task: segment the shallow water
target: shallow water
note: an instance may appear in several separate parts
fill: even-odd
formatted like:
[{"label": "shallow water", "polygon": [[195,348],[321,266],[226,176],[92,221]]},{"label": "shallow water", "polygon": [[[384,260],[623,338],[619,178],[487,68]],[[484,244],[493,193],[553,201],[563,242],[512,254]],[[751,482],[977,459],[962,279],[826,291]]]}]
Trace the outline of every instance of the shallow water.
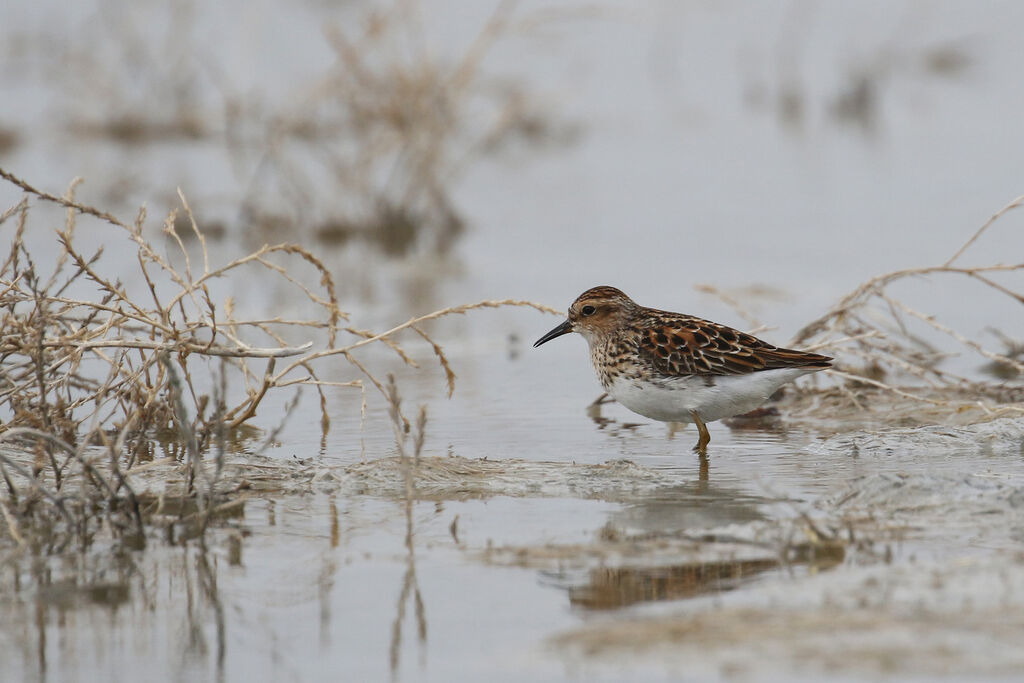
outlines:
[{"label": "shallow water", "polygon": [[[913,433],[859,414],[810,414],[744,430],[714,423],[708,473],[690,451],[696,434],[640,419],[612,404],[597,419],[586,407],[600,393],[579,337],[530,348],[558,320],[533,311],[500,308],[437,321],[429,328],[459,375],[451,400],[430,349],[409,340],[421,372],[373,349],[360,356],[381,373],[395,371],[408,414],[428,405],[426,458],[506,463],[507,474],[437,474],[436,491],[405,514],[390,423],[376,395],[362,427],[358,390],[331,390],[332,431],[322,440],[315,396],[309,391],[266,456],[285,464],[299,459],[332,474],[286,494],[252,494],[237,517],[211,531],[206,547],[152,543],[143,554],[95,548],[84,554],[40,559],[6,550],[0,563],[0,658],[4,680],[130,680],[158,673],[170,680],[509,680],[734,678],[805,679],[1011,678],[1020,666],[1024,465],[1020,424],[989,432]],[[544,115],[575,133],[546,146],[519,145],[469,167],[451,191],[470,229],[449,252],[390,259],[371,249],[324,246],[310,234],[262,235],[241,219],[237,203],[251,177],[234,169],[220,139],[123,147],[74,135],[70,122],[80,112],[109,113],[97,93],[69,87],[38,48],[40,33],[99,36],[84,47],[121,85],[138,83],[118,70],[120,47],[102,37],[120,11],[143,39],[166,26],[159,5],[110,3],[53,21],[43,3],[13,7],[2,31],[19,36],[2,76],[10,105],[0,122],[22,132],[23,143],[0,155],[1,165],[58,194],[73,175],[86,176],[78,196],[129,217],[143,200],[159,216],[176,186],[228,231],[211,255],[222,262],[264,242],[288,238],[312,244],[334,273],[356,326],[380,329],[435,308],[488,298],[525,298],[564,308],[586,286],[618,285],[640,302],[750,327],[734,310],[692,286],[709,282],[737,296],[779,343],[866,277],[894,268],[943,262],[993,212],[1022,191],[1021,4],[799,3],[739,6],[618,2],[553,21],[495,46],[484,67],[535,92]],[[270,102],[299,100],[294,83],[312,84],[334,58],[319,37],[323,22],[348,22],[364,5],[267,3],[254,8],[192,8],[193,32],[172,33],[165,46],[204,44],[203,57],[223,68],[234,93],[258,89]],[[920,281],[901,292],[974,337],[990,325],[1024,338],[1018,304],[964,302],[964,291]],[[424,3],[421,20],[438,54],[465,49],[486,17],[486,8]],[[1020,216],[1010,214],[972,253],[971,262],[1001,261],[1020,251]],[[217,298],[242,289],[273,315],[296,301],[265,279],[214,285]],[[102,243],[116,259],[128,241],[80,229],[82,243]],[[275,426],[290,396],[268,399],[259,426]],[[983,361],[963,354],[947,365],[970,372]],[[935,67],[941,56],[963,59],[963,69]],[[350,367],[339,362],[326,374],[350,380]],[[860,91],[859,109],[840,107]],[[3,186],[4,208],[18,195]]]},{"label": "shallow water", "polygon": [[[5,671],[17,679],[87,680],[106,675],[116,680],[155,666],[177,678],[308,680],[343,674],[363,679],[470,680],[477,678],[560,680],[572,671],[574,631],[684,614],[709,615],[737,602],[775,613],[829,610],[829,592],[848,590],[880,566],[926,573],[931,581],[906,588],[894,605],[918,604],[954,630],[959,619],[932,590],[964,562],[1005,560],[998,589],[1007,610],[1020,608],[1019,550],[1024,466],[1018,447],[1024,427],[1015,422],[1000,438],[1015,433],[1018,443],[992,450],[972,444],[923,456],[906,433],[899,450],[862,448],[859,458],[826,442],[812,453],[780,435],[720,434],[706,482],[691,456],[645,456],[661,483],[566,466],[563,462],[527,461],[490,496],[465,498],[470,475],[453,476],[448,491],[431,490],[412,509],[412,553],[406,545],[407,522],[400,496],[354,491],[368,486],[354,469],[313,486],[308,494],[251,498],[237,520],[211,533],[208,548],[153,546],[144,553],[101,553],[45,560],[9,557],[3,570]],[[805,513],[845,541],[849,532],[863,543],[798,547],[808,540],[800,516]],[[603,669],[602,658],[586,657],[588,676],[617,679],[629,654],[644,646],[625,643]],[[637,452],[675,445],[660,434],[632,436]],[[980,673],[996,673],[1016,662],[1013,649],[995,653]],[[705,653],[727,673],[734,655],[728,642]],[[771,669],[785,670],[794,654],[783,650],[767,660]],[[851,674],[874,675],[880,670],[873,661],[850,664]],[[834,504],[852,491],[870,499],[862,505]],[[604,435],[606,461],[616,457],[617,439]],[[826,586],[805,587],[808,577],[818,577]],[[676,658],[666,658],[667,672],[676,671]],[[564,650],[548,639],[569,638]],[[642,654],[645,668],[659,655]],[[947,637],[941,630],[920,643]],[[890,479],[913,492],[900,493]],[[839,656],[834,647],[819,658]],[[955,500],[957,515],[945,510]]]}]

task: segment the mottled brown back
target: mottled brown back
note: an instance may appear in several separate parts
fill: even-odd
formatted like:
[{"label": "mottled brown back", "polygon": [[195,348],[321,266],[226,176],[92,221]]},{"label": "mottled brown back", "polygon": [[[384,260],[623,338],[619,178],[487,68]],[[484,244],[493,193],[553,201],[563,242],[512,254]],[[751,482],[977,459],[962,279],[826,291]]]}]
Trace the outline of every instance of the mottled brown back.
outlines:
[{"label": "mottled brown back", "polygon": [[823,355],[776,347],[751,335],[720,324],[689,316],[642,307],[642,313],[634,328],[639,334],[638,351],[641,359],[649,363],[661,374],[672,376],[687,376],[696,374],[719,375],[740,375],[764,370],[784,368],[826,368],[831,366],[831,358]]}]

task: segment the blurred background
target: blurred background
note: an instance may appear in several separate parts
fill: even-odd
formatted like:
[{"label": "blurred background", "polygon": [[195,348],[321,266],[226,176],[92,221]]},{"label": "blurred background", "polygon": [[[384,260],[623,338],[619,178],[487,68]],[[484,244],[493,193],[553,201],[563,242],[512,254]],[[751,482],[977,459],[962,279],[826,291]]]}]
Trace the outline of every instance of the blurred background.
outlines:
[{"label": "blurred background", "polygon": [[[297,242],[315,250],[336,276],[342,301],[358,327],[380,329],[437,308],[491,298],[531,299],[562,308],[590,285],[615,284],[643,304],[692,313],[741,327],[772,326],[764,335],[779,344],[867,277],[893,269],[943,263],[986,218],[1024,190],[1024,90],[1018,86],[1024,51],[1019,35],[1024,7],[1017,2],[613,2],[593,3],[396,1],[14,3],[4,9],[0,165],[58,195],[78,176],[77,198],[130,220],[145,203],[154,237],[182,189],[218,261],[227,261],[266,243]],[[456,362],[460,381],[453,412],[536,415],[539,386],[551,392],[551,409],[576,415],[596,390],[580,339],[528,350],[528,344],[557,321],[516,309],[448,319],[431,328]],[[964,305],[973,291],[964,282],[943,290],[927,282],[918,293],[924,309],[978,339],[993,325],[1013,339],[1024,335],[1011,302]],[[964,264],[1004,261],[1020,246],[1020,218],[1010,215],[963,259]],[[295,304],[271,282],[232,283],[221,294],[244,288],[274,312]],[[743,314],[697,286],[704,284],[738,301]],[[438,373],[422,387],[430,397],[445,393]],[[17,200],[15,187],[0,187],[5,207]],[[120,238],[105,247],[109,255],[132,246]]]}]

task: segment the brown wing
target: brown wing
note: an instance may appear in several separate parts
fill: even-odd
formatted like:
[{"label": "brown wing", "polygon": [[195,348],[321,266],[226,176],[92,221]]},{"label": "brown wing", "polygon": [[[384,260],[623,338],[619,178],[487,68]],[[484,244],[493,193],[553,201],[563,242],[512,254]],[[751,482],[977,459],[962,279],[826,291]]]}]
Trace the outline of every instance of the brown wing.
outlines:
[{"label": "brown wing", "polygon": [[658,311],[651,324],[641,327],[638,353],[660,373],[672,376],[686,376],[696,374],[721,375],[742,375],[762,370],[794,367],[821,368],[830,367],[831,357],[777,347],[746,333],[702,319],[683,316],[666,317]]}]

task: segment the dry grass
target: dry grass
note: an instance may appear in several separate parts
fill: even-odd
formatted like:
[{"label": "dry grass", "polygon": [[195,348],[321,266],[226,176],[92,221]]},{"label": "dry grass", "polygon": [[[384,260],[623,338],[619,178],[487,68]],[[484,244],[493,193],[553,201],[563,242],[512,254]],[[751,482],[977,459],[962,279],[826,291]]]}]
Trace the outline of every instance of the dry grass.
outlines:
[{"label": "dry grass", "polygon": [[[437,310],[378,332],[352,327],[340,307],[331,273],[307,249],[287,243],[264,247],[222,265],[212,264],[202,234],[183,195],[180,201],[196,246],[190,253],[176,228],[182,224],[174,212],[163,221],[163,232],[178,252],[174,260],[156,250],[144,236],[145,211],[132,224],[74,199],[74,183],[62,197],[44,192],[0,168],[0,177],[27,195],[0,215],[0,228],[13,228],[10,248],[1,268],[0,392],[6,412],[0,440],[20,450],[0,452],[0,502],[10,540],[19,545],[42,541],[50,549],[89,543],[103,532],[129,543],[144,543],[150,517],[132,482],[161,441],[182,472],[179,516],[165,524],[186,525],[199,535],[238,490],[222,478],[224,452],[258,413],[267,397],[290,387],[310,386],[318,393],[323,433],[330,428],[327,387],[346,387],[361,392],[364,411],[370,390],[379,392],[392,417],[400,460],[407,519],[410,567],[414,569],[412,503],[423,497],[417,489],[427,410],[422,407],[414,428],[405,414],[394,378],[380,379],[359,355],[363,347],[382,346],[408,366],[417,366],[400,335],[427,345],[443,372],[450,395],[457,377],[443,349],[421,326],[426,320],[497,306],[528,306],[550,314],[559,312],[534,302],[510,300],[485,301]],[[924,275],[970,278],[996,295],[1024,303],[1024,297],[995,276],[1024,272],[1024,264],[963,267],[957,262],[1003,215],[1024,203],[1021,197],[1000,210],[943,265],[890,272],[865,282],[798,334],[793,343],[839,354],[838,385],[817,393],[824,399],[865,407],[859,398],[865,386],[924,404],[935,419],[973,407],[992,415],[1024,411],[1017,391],[945,372],[928,343],[909,332],[908,316],[989,360],[1020,372],[1024,367],[1011,351],[998,353],[896,298],[889,287],[902,279]],[[211,288],[214,279],[245,278],[255,268],[298,292],[313,313],[305,317],[244,318],[235,314],[245,302],[215,301]],[[33,221],[32,200],[65,208],[65,223],[55,232],[59,256],[43,270],[23,238]],[[134,246],[135,258],[127,268],[104,261],[102,249],[87,255],[76,246],[75,227],[84,216],[95,229],[110,229]],[[349,364],[350,379],[323,380],[317,368],[339,356]],[[133,293],[121,282],[128,275],[143,284]],[[415,595],[415,570],[408,577],[408,595]],[[287,340],[316,337],[300,345]]]},{"label": "dry grass", "polygon": [[485,75],[481,65],[496,43],[525,24],[515,17],[515,2],[500,0],[475,37],[454,57],[432,44],[424,26],[426,9],[414,0],[377,3],[353,19],[324,25],[321,33],[337,59],[332,67],[267,112],[240,99],[229,105],[228,148],[237,168],[251,168],[242,208],[247,219],[274,234],[297,227],[314,226],[314,237],[326,243],[363,241],[394,257],[418,249],[446,253],[465,227],[451,195],[454,185],[472,163],[513,140],[547,144],[556,136],[523,86]]},{"label": "dry grass", "polygon": [[[389,407],[400,459],[407,518],[410,569],[407,597],[416,593],[411,505],[423,496],[417,489],[427,410],[422,407],[414,428],[405,414],[394,378],[380,379],[359,355],[363,347],[382,347],[409,366],[418,367],[401,336],[426,344],[443,372],[450,395],[457,377],[443,349],[421,324],[443,316],[502,306],[525,306],[556,315],[559,311],[529,301],[491,300],[437,310],[378,333],[352,326],[340,306],[331,274],[312,252],[291,243],[265,246],[223,265],[211,264],[204,237],[182,194],[181,209],[194,241],[191,253],[178,230],[183,222],[174,211],[163,222],[163,233],[177,251],[173,259],[154,248],[144,235],[145,210],[131,224],[74,198],[75,182],[62,197],[45,192],[0,168],[0,178],[24,191],[25,197],[0,214],[0,228],[12,229],[11,245],[0,269],[0,395],[5,412],[0,440],[19,449],[0,452],[0,502],[9,538],[18,545],[42,542],[50,549],[89,543],[103,532],[128,543],[144,543],[150,517],[132,482],[161,442],[182,472],[180,515],[168,524],[186,524],[198,535],[238,489],[221,479],[227,443],[241,437],[267,397],[290,387],[309,386],[318,393],[322,432],[330,428],[327,387],[346,387],[361,392],[363,411],[374,388]],[[989,415],[1024,412],[1018,391],[949,373],[937,364],[942,358],[927,341],[910,332],[908,318],[1007,369],[1024,371],[1012,343],[1001,354],[895,297],[891,285],[905,279],[926,276],[969,278],[996,296],[1024,304],[1024,296],[997,276],[1024,273],[1024,263],[964,267],[958,262],[1001,217],[1024,203],[1022,196],[999,211],[942,265],[889,272],[865,282],[795,336],[793,345],[827,350],[840,356],[837,385],[818,392],[822,399],[863,408],[870,403],[857,398],[867,387],[927,405],[935,419],[974,407]],[[243,318],[244,302],[214,300],[213,280],[250,278],[252,269],[277,279],[305,299],[308,316]],[[67,212],[56,234],[58,257],[43,268],[23,238],[33,222],[32,201],[59,205]],[[76,225],[85,218],[95,230],[112,230],[133,246],[135,259],[112,267],[100,249],[88,255],[76,247]],[[328,382],[317,369],[340,356],[348,363],[350,377]],[[133,292],[121,282],[126,278],[142,283]]]},{"label": "dry grass", "polygon": [[[435,9],[417,0],[392,0],[335,7],[315,3],[275,8],[275,19],[286,23],[265,49],[315,54],[308,45],[294,46],[289,41],[324,44],[336,58],[321,66],[317,59],[286,60],[253,84],[232,78],[234,66],[222,50],[203,43],[210,18],[204,10],[180,3],[144,4],[105,3],[69,34],[24,34],[19,46],[23,62],[41,66],[34,79],[48,89],[61,109],[57,118],[73,140],[119,146],[134,156],[157,144],[164,158],[178,158],[174,142],[205,152],[179,158],[188,178],[202,177],[195,159],[212,160],[233,170],[233,178],[216,178],[208,196],[190,192],[198,211],[221,211],[219,220],[239,223],[260,241],[286,240],[298,230],[325,244],[360,241],[393,257],[419,249],[445,252],[464,230],[462,215],[452,196],[454,186],[473,163],[516,143],[543,145],[570,142],[576,131],[555,121],[522,80],[485,71],[484,64],[498,42],[574,16],[572,10],[519,12],[516,1],[496,0],[464,45],[429,29]],[[93,178],[105,207],[129,195],[153,198],[174,182],[166,177],[140,178],[132,162],[107,168],[103,178]],[[0,151],[16,144],[26,131],[0,131]],[[212,215],[200,215],[205,234],[211,237]]]},{"label": "dry grass", "polygon": [[406,530],[404,543],[406,548],[406,568],[396,607],[396,615],[392,625],[392,632],[389,653],[389,664],[393,676],[398,673],[402,643],[402,630],[407,604],[411,599],[414,606],[418,638],[421,644],[425,642],[427,631],[426,609],[419,586],[416,572],[414,506],[418,498],[415,481],[420,464],[427,420],[427,410],[425,405],[420,408],[413,440],[413,454],[409,454],[406,443],[409,430],[401,411],[401,398],[393,375],[389,373],[387,378],[386,395],[398,453],[403,486],[402,493]]},{"label": "dry grass", "polygon": [[[983,290],[996,299],[1008,298],[1018,304],[1024,304],[1024,290],[1016,290],[1006,282],[1017,282],[1024,273],[1024,262],[973,266],[960,266],[961,259],[981,237],[1009,212],[1024,205],[1024,195],[1015,199],[994,214],[945,262],[937,266],[903,269],[876,276],[861,284],[797,333],[789,345],[812,350],[824,350],[840,356],[838,368],[830,371],[848,400],[859,409],[865,407],[849,389],[868,385],[923,404],[947,414],[978,407],[989,416],[1024,413],[1018,394],[1002,384],[978,380],[943,369],[939,363],[946,357],[930,339],[940,337],[953,341],[962,350],[977,354],[1004,369],[1017,373],[1024,373],[1024,363],[1017,357],[1014,344],[1009,342],[1003,353],[987,348],[979,340],[940,321],[936,315],[911,306],[893,292],[894,285],[906,280],[925,277],[967,279],[983,285]],[[971,297],[965,293],[959,299],[962,306],[986,306],[990,300]],[[1007,240],[1007,253],[1014,257],[1019,256],[1019,239],[1014,235]],[[923,324],[925,335],[915,332],[913,323]]]},{"label": "dry grass", "polygon": [[[182,462],[187,482],[183,495],[197,497],[201,527],[223,501],[217,485],[226,441],[239,438],[268,395],[289,387],[310,386],[318,393],[323,434],[330,428],[327,387],[349,387],[361,392],[365,411],[367,388],[376,388],[390,405],[402,435],[409,430],[393,385],[386,386],[358,356],[362,347],[384,346],[409,366],[418,366],[398,339],[407,329],[431,348],[445,376],[449,394],[457,378],[441,346],[420,326],[424,321],[483,308],[523,305],[554,314],[554,309],[521,300],[485,301],[433,311],[378,333],[347,325],[349,315],[340,309],[332,276],[312,252],[291,243],[266,246],[223,265],[211,264],[203,236],[183,195],[181,201],[200,254],[197,261],[177,232],[174,212],[163,221],[163,232],[179,250],[178,268],[144,237],[145,210],[131,224],[74,199],[74,183],[63,197],[44,192],[0,168],[0,178],[26,192],[25,197],[0,215],[0,227],[13,227],[8,255],[0,270],[0,396],[5,412],[1,439],[34,453],[34,459],[0,453],[0,468],[6,489],[1,502],[12,539],[26,539],[26,525],[44,517],[58,547],[74,539],[87,543],[101,525],[119,537],[142,538],[144,520],[130,482],[132,470],[154,456],[154,444],[163,439],[169,454]],[[244,318],[234,314],[246,302],[215,301],[211,288],[214,279],[244,281],[257,269],[296,291],[314,312],[307,317]],[[65,207],[65,223],[57,230],[58,258],[44,270],[23,239],[32,222],[31,199]],[[82,216],[90,218],[90,228],[113,230],[134,244],[135,258],[126,265],[104,261],[102,248],[89,255],[76,248],[75,227]],[[339,356],[350,364],[351,380],[327,381],[317,368]],[[414,447],[419,453],[426,414],[421,412]],[[131,292],[121,281],[130,276],[144,284]],[[286,339],[313,336],[317,341],[291,345]],[[294,274],[303,268],[313,273],[311,283]],[[211,471],[201,465],[208,456],[218,465]]]}]

